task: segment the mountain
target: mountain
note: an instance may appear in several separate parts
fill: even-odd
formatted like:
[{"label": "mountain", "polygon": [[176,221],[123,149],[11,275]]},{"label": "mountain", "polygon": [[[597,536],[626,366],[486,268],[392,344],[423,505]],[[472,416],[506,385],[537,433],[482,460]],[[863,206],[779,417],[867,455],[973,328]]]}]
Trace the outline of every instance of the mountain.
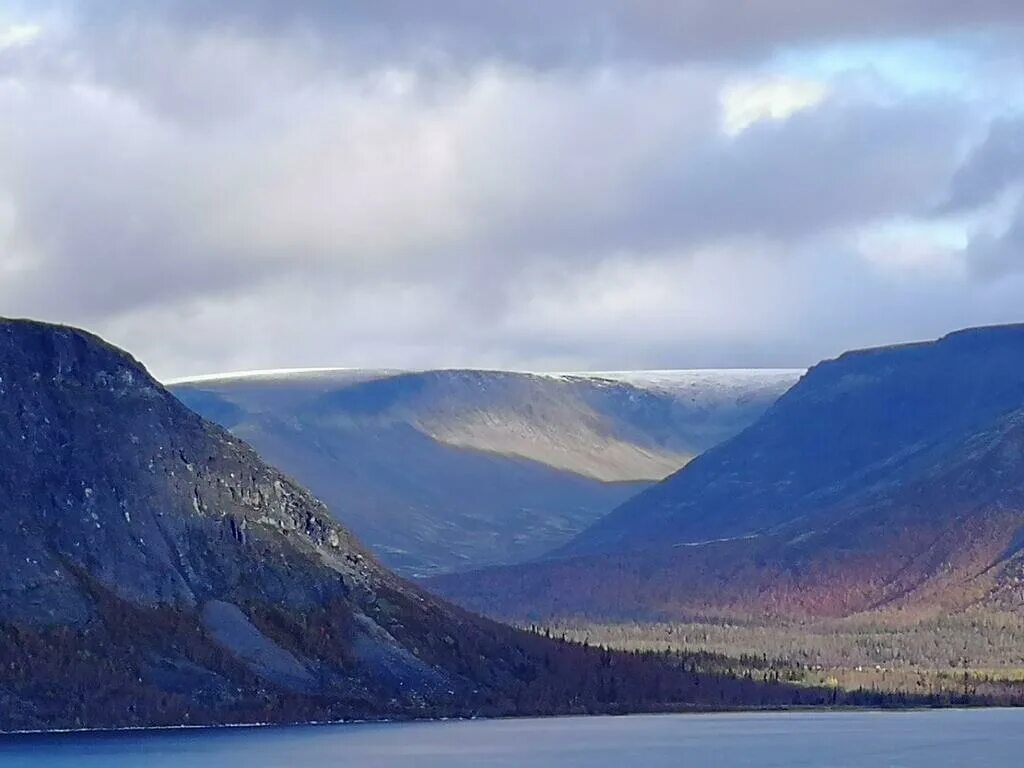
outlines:
[{"label": "mountain", "polygon": [[0,598],[0,730],[313,720],[360,717],[581,712],[688,706],[823,701],[822,694],[685,668],[678,660],[637,656],[560,643],[477,618],[426,594],[382,568],[316,498],[261,460],[248,445],[184,407],[131,357],[83,331],[26,321],[0,320]]},{"label": "mountain", "polygon": [[792,371],[685,371],[548,375],[492,371],[444,370],[410,372],[326,370],[200,377],[171,384],[172,391],[191,408],[231,430],[345,516],[343,521],[388,565],[409,577],[533,559],[559,546],[631,496],[675,470],[702,451],[737,433],[760,415],[800,374]]},{"label": "mountain", "polygon": [[440,592],[467,605],[506,614],[684,618],[846,617],[859,614],[925,616],[977,606],[1019,609],[1022,603],[1024,527],[1024,325],[965,330],[932,342],[851,352],[815,366],[753,425],[624,504],[555,553],[559,559],[529,568],[505,568],[434,582]]}]

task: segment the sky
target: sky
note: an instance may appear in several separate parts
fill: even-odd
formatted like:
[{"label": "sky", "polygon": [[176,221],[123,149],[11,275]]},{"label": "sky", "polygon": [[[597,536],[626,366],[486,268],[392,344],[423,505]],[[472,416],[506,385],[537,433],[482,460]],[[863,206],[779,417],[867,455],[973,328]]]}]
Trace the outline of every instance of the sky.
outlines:
[{"label": "sky", "polygon": [[0,315],[75,324],[126,348],[162,377],[265,368],[320,366],[411,368],[456,366],[548,370],[805,366],[852,348],[935,337],[960,327],[1024,320],[1024,3],[1014,0],[868,0],[842,4],[807,0],[553,0],[543,3],[431,0],[205,2],[201,0],[0,0]]}]

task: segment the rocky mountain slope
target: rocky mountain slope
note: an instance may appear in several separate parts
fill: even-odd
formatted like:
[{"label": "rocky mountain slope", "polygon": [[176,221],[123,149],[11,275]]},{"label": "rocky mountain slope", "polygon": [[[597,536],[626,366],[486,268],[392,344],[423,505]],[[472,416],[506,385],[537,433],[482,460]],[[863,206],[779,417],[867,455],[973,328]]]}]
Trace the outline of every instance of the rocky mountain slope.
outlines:
[{"label": "rocky mountain slope", "polygon": [[699,452],[731,436],[756,419],[799,375],[792,371],[716,371],[543,375],[490,371],[448,370],[414,372],[323,370],[204,377],[172,384],[171,389],[187,405],[251,443],[264,458],[288,472],[333,507],[344,505],[344,520],[387,565],[414,576],[531,559],[555,548],[643,488],[682,466]]},{"label": "rocky mountain slope", "polygon": [[270,722],[355,717],[579,711],[813,700],[819,694],[683,669],[678,663],[561,644],[473,617],[418,590],[383,569],[313,496],[261,461],[246,444],[185,408],[132,358],[82,331],[23,321],[0,321],[0,563],[0,730],[228,722]]},{"label": "rocky mountain slope", "polygon": [[629,501],[568,544],[558,560],[532,568],[501,569],[434,584],[440,591],[469,605],[509,613],[649,617],[842,617],[868,612],[921,616],[981,605],[1020,609],[1024,541],[1024,325],[965,330],[935,342],[852,352],[814,367],[751,427],[696,459],[677,473]]}]

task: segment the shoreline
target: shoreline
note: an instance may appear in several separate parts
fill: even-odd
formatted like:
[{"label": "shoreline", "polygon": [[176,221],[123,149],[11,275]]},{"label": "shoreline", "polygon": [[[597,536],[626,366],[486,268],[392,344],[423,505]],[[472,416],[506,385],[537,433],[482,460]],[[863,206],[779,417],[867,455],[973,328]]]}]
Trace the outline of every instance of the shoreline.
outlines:
[{"label": "shoreline", "polygon": [[190,724],[84,728],[1,730],[0,741],[49,737],[144,735],[171,735],[184,731],[214,731],[247,729],[270,730],[277,728],[326,727],[369,725],[427,724],[539,720],[726,715],[795,714],[819,713],[826,714],[862,713],[889,714],[935,712],[1015,711],[1024,710],[1024,706],[957,706],[864,707],[852,706],[797,706],[730,708],[716,709],[710,708],[614,713],[575,713],[544,715],[462,716],[440,717],[415,717],[359,718],[321,721],[269,722],[250,722],[207,724]]}]

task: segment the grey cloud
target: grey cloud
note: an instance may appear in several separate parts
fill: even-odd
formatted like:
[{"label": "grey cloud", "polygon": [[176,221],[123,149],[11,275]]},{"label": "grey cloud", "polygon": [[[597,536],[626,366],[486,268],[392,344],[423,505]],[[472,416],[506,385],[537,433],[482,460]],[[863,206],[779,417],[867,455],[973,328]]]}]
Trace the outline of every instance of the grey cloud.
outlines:
[{"label": "grey cloud", "polygon": [[946,177],[963,116],[957,104],[908,101],[898,106],[834,99],[784,120],[756,124],[732,139],[721,134],[716,113],[720,74],[623,75],[613,81],[565,75],[538,83],[515,73],[493,73],[441,96],[401,97],[327,89],[313,100],[267,91],[265,122],[282,121],[273,132],[245,117],[212,131],[184,127],[139,110],[131,101],[80,96],[74,83],[32,101],[7,101],[17,120],[0,129],[0,180],[17,200],[16,235],[35,255],[35,270],[0,288],[0,297],[23,307],[56,307],[87,319],[134,310],[139,305],[234,293],[289,275],[342,284],[371,283],[399,274],[406,280],[441,281],[489,306],[509,299],[503,287],[538,262],[597,263],[623,252],[678,252],[722,239],[756,237],[795,243],[830,229],[923,210]]},{"label": "grey cloud", "polygon": [[163,376],[265,367],[330,365],[373,366],[473,366],[546,370],[807,365],[850,348],[934,337],[960,326],[1018,320],[1024,280],[1010,278],[995,285],[932,278],[909,285],[893,282],[873,272],[864,261],[837,242],[822,242],[769,263],[750,245],[695,258],[690,254],[627,258],[616,268],[593,265],[537,275],[518,283],[518,300],[486,311],[453,302],[444,285],[425,289],[397,284],[346,289],[293,282],[264,286],[246,295],[188,307],[152,307],[106,321],[96,329],[141,355]]},{"label": "grey cloud", "polygon": [[984,141],[976,147],[952,179],[948,197],[939,210],[944,213],[954,213],[972,209],[989,203],[1010,186],[1024,180],[1024,118],[999,118],[993,122]]},{"label": "grey cloud", "polygon": [[[1024,299],[1024,287],[1007,268],[1021,229],[989,244],[992,280],[959,282],[951,276],[885,277],[850,246],[862,229],[931,212],[948,187],[972,116],[968,100],[848,93],[840,81],[820,103],[728,136],[719,129],[721,88],[735,78],[764,76],[752,62],[781,47],[841,39],[986,30],[1020,23],[1024,7],[1015,2],[741,3],[737,0],[621,3],[575,0],[558,3],[207,3],[154,1],[145,3],[79,2],[26,49],[4,54],[0,69],[0,311],[86,324],[134,350],[163,375],[280,365],[474,365],[563,368],[805,364],[849,346],[934,335],[960,324],[1008,319]],[[955,208],[984,203],[1014,176],[1012,129],[998,128],[954,181]]]},{"label": "grey cloud", "polygon": [[780,0],[752,3],[745,0],[565,0],[549,3],[494,0],[483,4],[474,0],[381,0],[341,3],[328,0],[213,2],[206,0],[150,0],[143,4],[125,0],[82,0],[73,6],[96,25],[136,24],[143,20],[195,29],[220,29],[274,35],[288,28],[312,37],[339,36],[363,58],[393,58],[396,53],[414,51],[447,58],[498,59],[542,66],[631,59],[655,62],[750,58],[780,47],[840,39],[969,32],[984,29],[1001,30],[1024,23],[1024,7],[1014,0],[865,0],[855,3],[828,3],[815,0]]},{"label": "grey cloud", "polygon": [[[676,173],[665,173],[638,201],[635,212],[638,219],[628,231],[642,241],[646,233],[665,232],[666,226],[675,227],[674,238],[685,238],[687,232],[708,238],[735,235],[762,235],[775,238],[799,238],[837,226],[904,214],[915,214],[925,209],[952,169],[951,151],[966,120],[961,107],[950,103],[908,100],[897,107],[828,101],[784,120],[758,123],[729,142],[720,138],[695,158],[680,154]],[[650,217],[660,211],[662,222]]]},{"label": "grey cloud", "polygon": [[975,236],[968,245],[967,254],[971,266],[975,274],[985,280],[993,281],[1017,273],[1024,273],[1024,202],[1018,206],[1008,227],[998,234],[984,232]]},{"label": "grey cloud", "polygon": [[216,207],[198,198],[189,177],[201,172],[202,156],[193,155],[163,128],[128,106],[98,95],[81,97],[73,88],[45,88],[27,97],[0,90],[0,106],[11,119],[0,125],[0,194],[13,202],[6,244],[0,230],[0,262],[26,252],[29,261],[0,283],[0,299],[8,312],[62,312],[86,322],[151,302],[241,287],[254,278],[265,279],[266,267],[245,268],[245,254],[211,252],[195,236],[197,210],[216,216]]},{"label": "grey cloud", "polygon": [[[714,105],[698,98],[691,108],[679,109],[648,154],[629,151],[652,139],[643,126],[652,116],[609,102],[604,105],[605,125],[589,127],[583,119],[563,127],[569,135],[535,136],[532,143],[504,143],[487,132],[501,178],[475,191],[491,206],[482,215],[493,219],[481,248],[584,255],[627,249],[652,251],[691,246],[719,238],[758,236],[780,239],[803,238],[834,227],[867,222],[880,217],[921,214],[934,204],[956,164],[955,146],[967,121],[964,109],[956,103],[908,100],[896,107],[864,102],[827,101],[782,121],[763,121],[733,138],[722,136],[715,121]],[[557,163],[560,172],[554,177],[543,170]],[[564,158],[551,157],[553,147],[567,153]],[[521,168],[535,169],[535,174],[523,179]],[[671,99],[671,89],[651,98]],[[479,176],[467,167],[469,184]],[[579,136],[570,152],[570,134]]]},{"label": "grey cloud", "polygon": [[1024,118],[1016,116],[994,120],[986,137],[971,153],[952,178],[949,194],[937,212],[943,215],[976,213],[999,203],[1007,193],[1016,196],[1016,206],[1011,209],[1008,222],[1002,224],[982,221],[967,246],[965,253],[971,272],[982,280],[992,281],[1024,270]]}]

